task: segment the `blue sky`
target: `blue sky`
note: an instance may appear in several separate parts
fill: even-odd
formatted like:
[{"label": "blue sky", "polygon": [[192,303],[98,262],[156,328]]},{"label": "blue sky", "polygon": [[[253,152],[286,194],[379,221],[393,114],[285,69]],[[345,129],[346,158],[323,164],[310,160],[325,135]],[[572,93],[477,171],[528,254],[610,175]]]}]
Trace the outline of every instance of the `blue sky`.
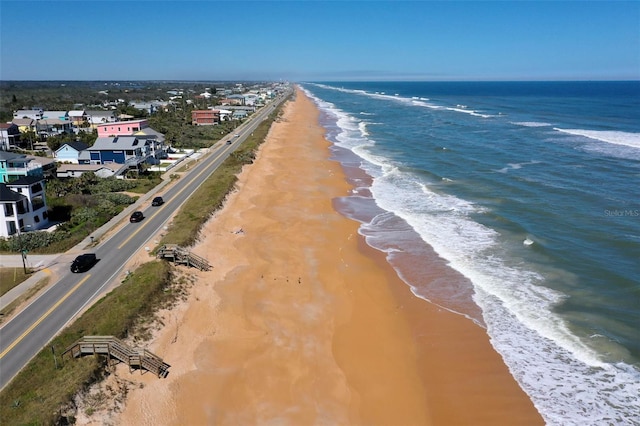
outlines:
[{"label": "blue sky", "polygon": [[275,1],[24,1],[0,0],[0,80],[288,80],[293,81],[406,80],[640,80],[640,1],[538,1],[534,2],[432,1]]}]

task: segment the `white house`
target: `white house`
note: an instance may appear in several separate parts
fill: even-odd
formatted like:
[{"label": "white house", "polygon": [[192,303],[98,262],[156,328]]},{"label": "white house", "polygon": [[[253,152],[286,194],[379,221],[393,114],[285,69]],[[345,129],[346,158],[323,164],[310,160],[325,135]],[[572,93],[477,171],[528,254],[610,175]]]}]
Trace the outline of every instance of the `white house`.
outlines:
[{"label": "white house", "polygon": [[29,118],[35,120],[39,120],[43,118],[43,111],[42,109],[38,109],[36,110],[18,110],[14,112],[13,117],[17,119]]},{"label": "white house", "polygon": [[20,232],[24,232],[30,230],[35,230],[48,227],[49,222],[45,194],[45,181],[43,177],[33,176],[26,176],[7,184],[0,183],[0,236],[5,238]]},{"label": "white house", "polygon": [[58,162],[67,163],[71,163],[78,164],[78,157],[80,152],[88,148],[88,145],[82,142],[75,141],[77,142],[71,142],[65,143],[59,148],[55,151],[54,156]]},{"label": "white house", "polygon": [[93,172],[97,177],[104,178],[119,175],[128,169],[128,166],[115,163],[110,163],[106,164],[62,164],[57,169],[57,178],[76,178],[87,172]]}]

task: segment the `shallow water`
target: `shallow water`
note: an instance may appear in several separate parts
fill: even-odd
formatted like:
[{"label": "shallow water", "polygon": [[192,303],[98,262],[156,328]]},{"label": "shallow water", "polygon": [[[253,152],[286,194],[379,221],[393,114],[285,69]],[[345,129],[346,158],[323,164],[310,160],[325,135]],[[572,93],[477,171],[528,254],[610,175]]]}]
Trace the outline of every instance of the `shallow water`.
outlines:
[{"label": "shallow water", "polygon": [[[367,175],[354,173],[354,194],[336,201],[339,210],[362,223],[360,230],[369,244],[387,253],[388,259],[416,295],[466,316],[486,328],[496,349],[500,352],[511,371],[549,424],[640,424],[640,280],[640,82],[440,83],[348,83],[310,83],[302,85],[321,109],[321,122],[334,146],[334,157],[350,168],[357,167]],[[437,256],[458,273],[435,278],[425,266]]]}]

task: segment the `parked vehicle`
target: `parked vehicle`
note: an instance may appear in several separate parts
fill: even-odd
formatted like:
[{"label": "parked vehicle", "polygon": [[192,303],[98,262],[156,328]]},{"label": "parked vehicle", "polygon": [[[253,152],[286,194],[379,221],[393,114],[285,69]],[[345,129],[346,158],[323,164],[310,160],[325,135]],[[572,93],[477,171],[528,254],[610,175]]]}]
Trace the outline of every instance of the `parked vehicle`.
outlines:
[{"label": "parked vehicle", "polygon": [[163,198],[159,196],[156,196],[152,201],[151,205],[154,206],[159,206],[163,204],[164,202]]},{"label": "parked vehicle", "polygon": [[88,270],[97,263],[98,259],[94,253],[86,253],[76,257],[72,263],[70,267],[71,272],[75,273],[84,272]]},{"label": "parked vehicle", "polygon": [[130,222],[139,222],[143,220],[144,218],[144,216],[142,212],[140,211],[136,211],[132,213],[130,217]]}]

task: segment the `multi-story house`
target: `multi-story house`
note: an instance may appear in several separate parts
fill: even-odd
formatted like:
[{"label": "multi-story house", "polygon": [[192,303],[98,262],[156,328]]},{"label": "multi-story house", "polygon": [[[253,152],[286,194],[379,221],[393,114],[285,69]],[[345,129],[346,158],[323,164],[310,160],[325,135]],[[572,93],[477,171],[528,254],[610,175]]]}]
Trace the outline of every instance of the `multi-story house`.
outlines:
[{"label": "multi-story house", "polygon": [[159,159],[166,158],[166,150],[164,144],[165,139],[163,134],[148,126],[148,120],[143,119],[139,120],[122,121],[104,124],[97,126],[98,137],[135,136],[142,140],[146,140],[145,144],[149,150],[148,155],[157,160]]},{"label": "multi-story house", "polygon": [[88,145],[82,142],[75,141],[77,142],[70,142],[62,144],[59,148],[55,151],[54,156],[58,162],[65,163],[69,163],[78,164],[79,153],[84,150],[88,148]]},{"label": "multi-story house", "polygon": [[15,119],[19,119],[28,118],[35,120],[39,120],[43,118],[43,110],[41,109],[36,109],[32,110],[18,110],[14,112],[13,116]]},{"label": "multi-story house", "polygon": [[99,137],[95,142],[93,146],[79,153],[78,160],[78,164],[105,164],[109,163],[126,164],[132,167],[136,167],[147,160],[151,154],[150,141],[133,136],[118,136],[114,137]]},{"label": "multi-story house", "polygon": [[17,125],[13,123],[0,123],[0,150],[6,151],[15,146],[17,141],[19,141],[20,137],[20,133],[19,129]]},{"label": "multi-story house", "polygon": [[87,120],[91,127],[96,128],[99,124],[112,123],[117,121],[116,115],[114,111],[85,111],[85,115]]},{"label": "multi-story house", "polygon": [[45,193],[45,181],[43,177],[39,176],[25,176],[8,184],[0,183],[0,237],[8,237],[18,233],[40,229],[48,227],[49,223]]},{"label": "multi-story house", "polygon": [[192,125],[212,125],[220,123],[220,111],[213,109],[209,109],[205,110],[192,110]]},{"label": "multi-story house", "polygon": [[148,121],[143,119],[140,120],[120,121],[96,125],[96,128],[98,133],[98,137],[109,137],[133,135],[136,132],[148,127]]},{"label": "multi-story house", "polygon": [[30,176],[42,177],[44,173],[42,164],[24,154],[19,154],[10,152],[0,151],[0,183],[11,183],[21,178],[21,177]]},{"label": "multi-story house", "polygon": [[69,118],[72,122],[74,126],[79,127],[81,127],[87,123],[87,116],[84,110],[71,110],[68,114]]}]

